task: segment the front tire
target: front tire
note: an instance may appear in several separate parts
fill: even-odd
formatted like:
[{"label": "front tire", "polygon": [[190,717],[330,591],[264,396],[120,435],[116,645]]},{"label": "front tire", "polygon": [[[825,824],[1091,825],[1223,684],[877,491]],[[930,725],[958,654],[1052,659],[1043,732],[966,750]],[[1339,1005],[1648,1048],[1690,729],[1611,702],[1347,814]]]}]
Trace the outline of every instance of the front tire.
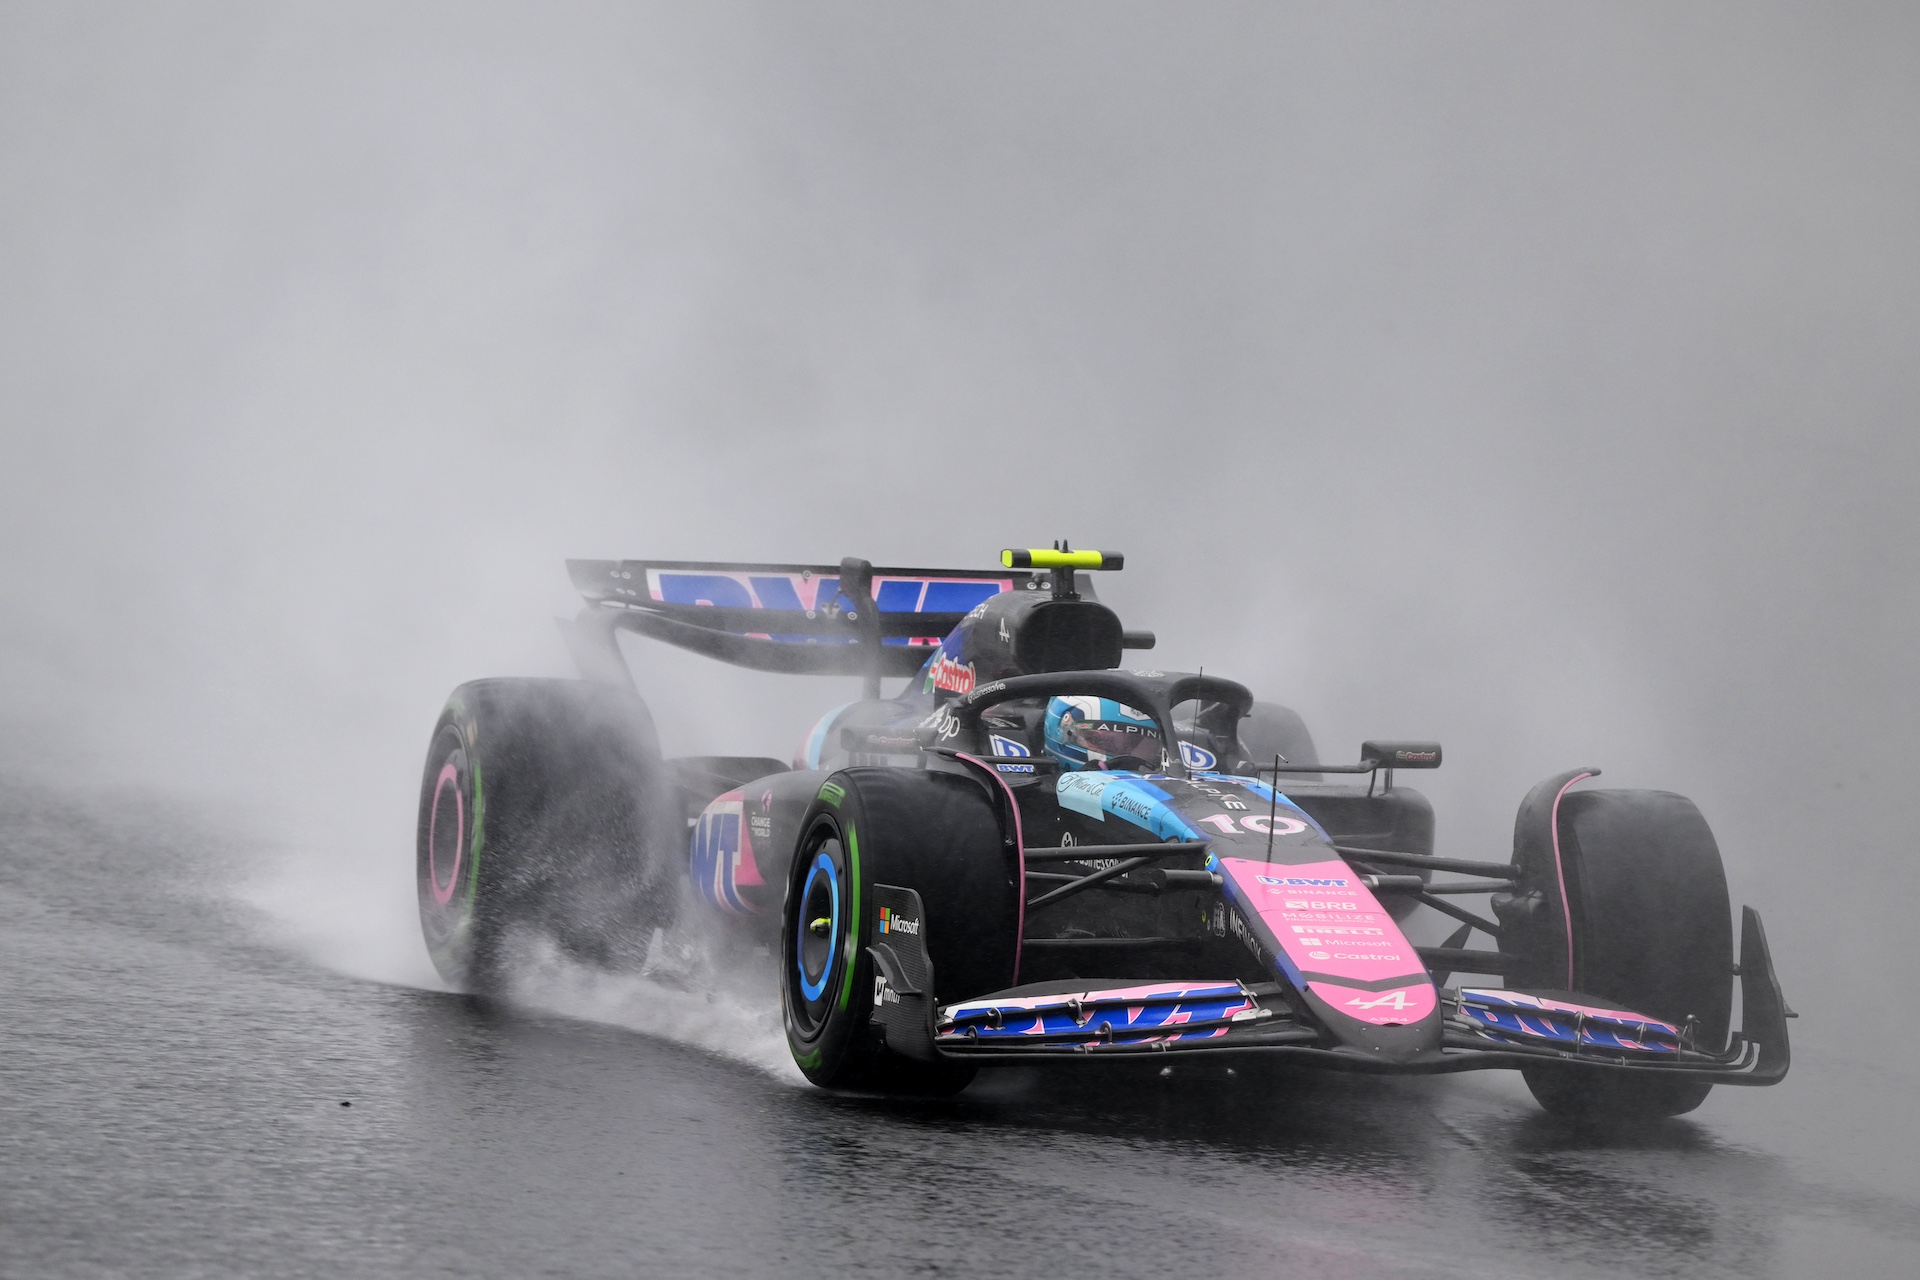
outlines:
[{"label": "front tire", "polygon": [[450,986],[476,993],[498,993],[505,987],[508,937],[518,932],[542,932],[579,959],[607,965],[631,959],[671,908],[671,805],[652,721],[641,699],[625,690],[574,680],[496,679],[471,682],[456,688],[436,724],[422,780],[417,837],[416,877],[423,936],[437,969]]},{"label": "front tire", "polygon": [[868,951],[877,930],[873,885],[887,884],[918,891],[925,914],[924,936],[933,970],[936,1005],[1010,986],[1017,947],[1019,900],[1014,867],[1004,851],[994,806],[981,784],[966,777],[882,767],[858,767],[837,772],[826,781],[804,817],[785,899],[780,959],[785,1027],[795,1062],[811,1082],[829,1089],[946,1096],[965,1087],[975,1072],[966,1064],[916,1061],[884,1046],[872,1024],[873,961]]},{"label": "front tire", "polygon": [[[1540,784],[1524,803],[1516,827],[1515,861],[1522,870],[1516,890],[1493,901],[1503,923],[1500,950],[1514,959],[1511,987],[1573,991],[1691,1028],[1691,1046],[1713,1053],[1725,1046],[1731,1018],[1733,965],[1730,903],[1719,849],[1704,818],[1690,800],[1670,792],[1630,790],[1569,791],[1580,775],[1564,775]],[[1661,1077],[1655,1069],[1613,1071],[1542,1064],[1522,1069],[1529,1088],[1549,1112],[1580,1119],[1651,1119],[1682,1114],[1702,1104],[1712,1082]]]}]

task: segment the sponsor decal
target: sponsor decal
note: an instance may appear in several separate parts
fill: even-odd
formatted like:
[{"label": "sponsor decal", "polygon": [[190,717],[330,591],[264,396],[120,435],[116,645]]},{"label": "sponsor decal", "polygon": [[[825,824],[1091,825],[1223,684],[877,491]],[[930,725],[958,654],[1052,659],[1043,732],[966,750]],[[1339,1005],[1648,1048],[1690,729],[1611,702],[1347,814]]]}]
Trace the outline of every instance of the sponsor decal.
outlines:
[{"label": "sponsor decal", "polygon": [[1271,886],[1328,887],[1346,887],[1350,884],[1347,879],[1337,878],[1278,877],[1261,875],[1256,878],[1262,884]]},{"label": "sponsor decal", "polygon": [[845,792],[842,786],[830,780],[822,785],[818,793],[818,798],[837,808],[844,798]]},{"label": "sponsor decal", "polygon": [[1056,785],[1057,795],[1062,807],[1104,821],[1107,813],[1102,806],[1103,794],[1114,779],[1111,775],[1087,772],[1074,772],[1061,775]]},{"label": "sponsor decal", "polygon": [[1035,766],[1031,764],[997,763],[995,768],[1002,773],[1023,774],[1031,774],[1035,772]]},{"label": "sponsor decal", "polygon": [[[1385,930],[1377,927],[1355,927],[1342,924],[1333,926],[1291,925],[1293,932],[1345,936],[1385,936]],[[1310,940],[1302,938],[1303,943]]]},{"label": "sponsor decal", "polygon": [[763,841],[768,841],[772,839],[771,816],[765,812],[749,814],[749,822],[751,838]]},{"label": "sponsor decal", "polygon": [[1399,989],[1384,993],[1372,999],[1354,999],[1346,1002],[1349,1007],[1364,1009],[1390,1008],[1399,1011],[1405,1010],[1409,1002],[1407,989]]},{"label": "sponsor decal", "polygon": [[943,651],[933,658],[929,671],[933,688],[964,694],[972,691],[975,686],[975,668],[970,664],[950,660]]},{"label": "sponsor decal", "polygon": [[884,976],[876,973],[874,979],[874,1006],[876,1010],[881,1010],[886,1004],[898,1004],[900,999],[898,993],[894,991]]},{"label": "sponsor decal", "polygon": [[989,738],[990,753],[997,757],[1030,757],[1031,753],[1026,745],[1014,739],[993,733]]},{"label": "sponsor decal", "polygon": [[1010,631],[1006,617],[1002,616],[998,625],[998,637],[1002,644],[1011,645],[1011,636]]},{"label": "sponsor decal", "polygon": [[1288,899],[1283,905],[1289,910],[1312,911],[1356,911],[1363,910],[1359,903],[1336,900]]},{"label": "sponsor decal", "polygon": [[1263,950],[1252,931],[1238,912],[1228,912],[1228,926],[1233,935],[1240,940],[1253,955],[1264,960]]},{"label": "sponsor decal", "polygon": [[892,934],[896,933],[916,937],[921,931],[921,920],[914,918],[905,917],[893,912],[888,907],[882,906],[880,911],[879,926],[881,934]]},{"label": "sponsor decal", "polygon": [[960,721],[950,711],[943,707],[937,710],[921,722],[919,727],[932,730],[936,737],[943,740],[958,737],[960,732]]},{"label": "sponsor decal", "polygon": [[1180,757],[1188,769],[1211,770],[1217,766],[1217,757],[1212,753],[1191,743],[1183,741],[1179,743]]},{"label": "sponsor decal", "polygon": [[1322,950],[1315,950],[1308,953],[1310,958],[1318,960],[1326,960],[1332,958],[1329,952]]}]

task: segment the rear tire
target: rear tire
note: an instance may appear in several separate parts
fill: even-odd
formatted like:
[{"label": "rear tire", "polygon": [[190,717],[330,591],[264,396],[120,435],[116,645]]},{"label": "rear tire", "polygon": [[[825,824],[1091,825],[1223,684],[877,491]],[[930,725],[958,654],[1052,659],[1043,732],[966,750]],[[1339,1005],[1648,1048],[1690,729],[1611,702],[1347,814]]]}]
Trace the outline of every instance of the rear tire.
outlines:
[{"label": "rear tire", "polygon": [[[1733,965],[1730,903],[1720,853],[1707,823],[1691,800],[1669,792],[1614,790],[1571,792],[1565,775],[1538,786],[1523,807],[1516,828],[1515,861],[1522,869],[1514,894],[1496,896],[1493,907],[1504,923],[1499,949],[1516,961],[1507,985],[1520,989],[1554,989],[1575,992],[1684,1026],[1692,1019],[1692,1047],[1717,1053],[1727,1041],[1732,1005]],[[1708,1096],[1712,1082],[1660,1077],[1655,1070],[1609,1071],[1542,1064],[1522,1071],[1537,1100],[1551,1113],[1584,1119],[1651,1119],[1690,1112]],[[1571,921],[1571,939],[1561,909],[1561,874]],[[1558,828],[1559,870],[1555,866],[1553,834]]]},{"label": "rear tire", "polygon": [[673,907],[672,810],[651,717],[639,697],[614,687],[572,680],[492,679],[462,684],[451,696],[434,730],[422,782],[417,841],[417,887],[423,934],[437,969],[450,986],[479,994],[499,993],[505,987],[508,938],[518,932],[543,932],[576,958],[608,966],[639,958],[653,926],[667,924]]},{"label": "rear tire", "polygon": [[1019,890],[1003,844],[994,805],[980,784],[966,777],[885,767],[857,767],[837,772],[824,784],[804,817],[784,903],[780,965],[785,1025],[793,1059],[810,1081],[828,1089],[945,1096],[966,1087],[975,1073],[971,1065],[913,1060],[885,1047],[871,1024],[873,963],[867,949],[874,942],[873,884],[915,889],[921,897],[937,1005],[1004,988],[1012,983],[1017,945]]}]

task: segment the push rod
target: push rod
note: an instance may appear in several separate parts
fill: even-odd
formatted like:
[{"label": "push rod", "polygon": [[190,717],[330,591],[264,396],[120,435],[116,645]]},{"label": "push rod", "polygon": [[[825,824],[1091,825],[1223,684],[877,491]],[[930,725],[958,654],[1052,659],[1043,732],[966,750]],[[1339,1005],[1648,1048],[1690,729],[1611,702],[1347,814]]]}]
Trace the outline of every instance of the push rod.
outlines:
[{"label": "push rod", "polygon": [[1520,869],[1512,864],[1450,859],[1398,851],[1370,849],[1335,844],[1334,849],[1343,856],[1377,862],[1381,864],[1511,880],[1519,877]]}]

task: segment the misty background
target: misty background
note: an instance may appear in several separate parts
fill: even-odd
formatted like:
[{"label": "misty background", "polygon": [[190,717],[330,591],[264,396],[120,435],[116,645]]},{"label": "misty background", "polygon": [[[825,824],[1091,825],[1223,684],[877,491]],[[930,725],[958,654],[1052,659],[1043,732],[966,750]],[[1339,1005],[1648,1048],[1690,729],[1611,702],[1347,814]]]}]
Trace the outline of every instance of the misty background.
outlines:
[{"label": "misty background", "polygon": [[[228,823],[247,852],[232,891],[266,906],[274,934],[353,974],[431,985],[412,907],[412,825],[426,737],[450,688],[480,675],[569,673],[552,620],[578,607],[561,563],[569,555],[988,566],[999,548],[1067,538],[1128,555],[1098,586],[1130,626],[1157,630],[1156,666],[1220,673],[1301,710],[1329,759],[1376,735],[1440,738],[1448,764],[1420,782],[1438,805],[1441,853],[1499,857],[1526,788],[1573,765],[1693,796],[1720,837],[1736,898],[1765,912],[1804,1061],[1913,1084],[1864,1033],[1913,1046],[1905,994],[1917,884],[1907,751],[1920,719],[1911,637],[1919,621],[1920,11],[1908,4],[1282,5],[1,4],[0,46],[0,761],[53,787],[140,790]],[[855,681],[760,678],[652,646],[632,651],[670,750],[789,754],[815,714],[857,692]],[[1803,1075],[1779,1088],[1708,1107],[1784,1108]]]}]

